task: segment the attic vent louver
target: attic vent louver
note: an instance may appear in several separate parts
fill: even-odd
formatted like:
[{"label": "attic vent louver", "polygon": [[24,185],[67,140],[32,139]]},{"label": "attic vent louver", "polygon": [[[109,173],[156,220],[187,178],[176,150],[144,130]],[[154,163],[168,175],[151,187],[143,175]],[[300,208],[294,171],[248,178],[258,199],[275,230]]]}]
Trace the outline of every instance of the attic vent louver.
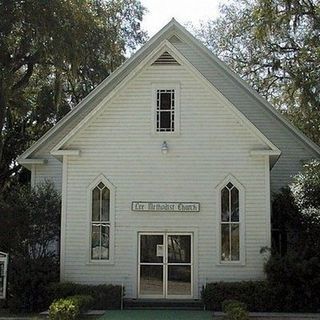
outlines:
[{"label": "attic vent louver", "polygon": [[152,65],[180,65],[166,50],[165,52],[161,54],[161,55],[158,59],[154,61]]}]

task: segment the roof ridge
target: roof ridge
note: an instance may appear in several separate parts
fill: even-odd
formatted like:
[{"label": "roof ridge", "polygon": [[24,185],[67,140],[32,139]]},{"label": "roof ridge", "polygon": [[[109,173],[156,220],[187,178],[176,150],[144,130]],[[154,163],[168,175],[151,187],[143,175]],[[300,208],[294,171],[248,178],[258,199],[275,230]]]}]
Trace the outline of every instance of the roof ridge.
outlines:
[{"label": "roof ridge", "polygon": [[48,138],[52,136],[56,132],[76,114],[86,106],[96,95],[102,91],[123,72],[141,55],[145,52],[168,32],[169,32],[168,37],[175,35],[180,38],[181,35],[191,42],[195,47],[201,49],[203,52],[235,81],[252,96],[265,107],[265,109],[271,113],[303,142],[307,145],[319,155],[320,155],[320,147],[316,144],[297,128],[294,126],[286,119],[265,99],[261,96],[245,81],[220,59],[195,37],[173,17],[169,22],[140,48],[128,59],[104,80],[93,90],[77,105],[73,108],[59,121],[17,159],[19,161],[27,158],[44,144]]}]

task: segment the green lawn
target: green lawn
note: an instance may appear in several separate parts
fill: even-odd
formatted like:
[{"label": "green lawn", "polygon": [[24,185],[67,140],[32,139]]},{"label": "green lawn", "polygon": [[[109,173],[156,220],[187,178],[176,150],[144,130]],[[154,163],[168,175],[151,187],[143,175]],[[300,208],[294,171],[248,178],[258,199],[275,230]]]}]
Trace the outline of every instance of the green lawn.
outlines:
[{"label": "green lawn", "polygon": [[107,311],[104,315],[99,318],[99,320],[190,320],[211,320],[213,316],[213,313],[209,311],[196,311],[174,310],[115,310]]}]

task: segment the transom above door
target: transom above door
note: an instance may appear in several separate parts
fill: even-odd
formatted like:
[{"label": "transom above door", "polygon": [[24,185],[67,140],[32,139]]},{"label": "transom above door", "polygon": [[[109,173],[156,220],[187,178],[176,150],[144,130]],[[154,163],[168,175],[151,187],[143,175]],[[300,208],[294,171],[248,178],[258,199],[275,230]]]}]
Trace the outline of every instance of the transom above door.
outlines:
[{"label": "transom above door", "polygon": [[140,298],[163,298],[180,299],[193,298],[193,241],[191,233],[139,233],[138,275],[138,294]]}]

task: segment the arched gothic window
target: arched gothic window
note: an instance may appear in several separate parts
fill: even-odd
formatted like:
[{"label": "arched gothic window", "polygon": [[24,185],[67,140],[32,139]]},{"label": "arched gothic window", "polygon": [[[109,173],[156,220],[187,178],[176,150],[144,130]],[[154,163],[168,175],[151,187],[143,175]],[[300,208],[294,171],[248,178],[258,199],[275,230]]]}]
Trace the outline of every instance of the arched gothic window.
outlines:
[{"label": "arched gothic window", "polygon": [[100,182],[92,191],[91,200],[92,198],[91,224],[91,260],[109,260],[110,256],[110,191],[104,183]]},{"label": "arched gothic window", "polygon": [[222,262],[227,261],[240,261],[240,209],[239,200],[240,198],[238,189],[233,183],[229,182],[221,189],[220,198],[221,205],[220,212],[220,229],[221,239],[220,258]]}]

